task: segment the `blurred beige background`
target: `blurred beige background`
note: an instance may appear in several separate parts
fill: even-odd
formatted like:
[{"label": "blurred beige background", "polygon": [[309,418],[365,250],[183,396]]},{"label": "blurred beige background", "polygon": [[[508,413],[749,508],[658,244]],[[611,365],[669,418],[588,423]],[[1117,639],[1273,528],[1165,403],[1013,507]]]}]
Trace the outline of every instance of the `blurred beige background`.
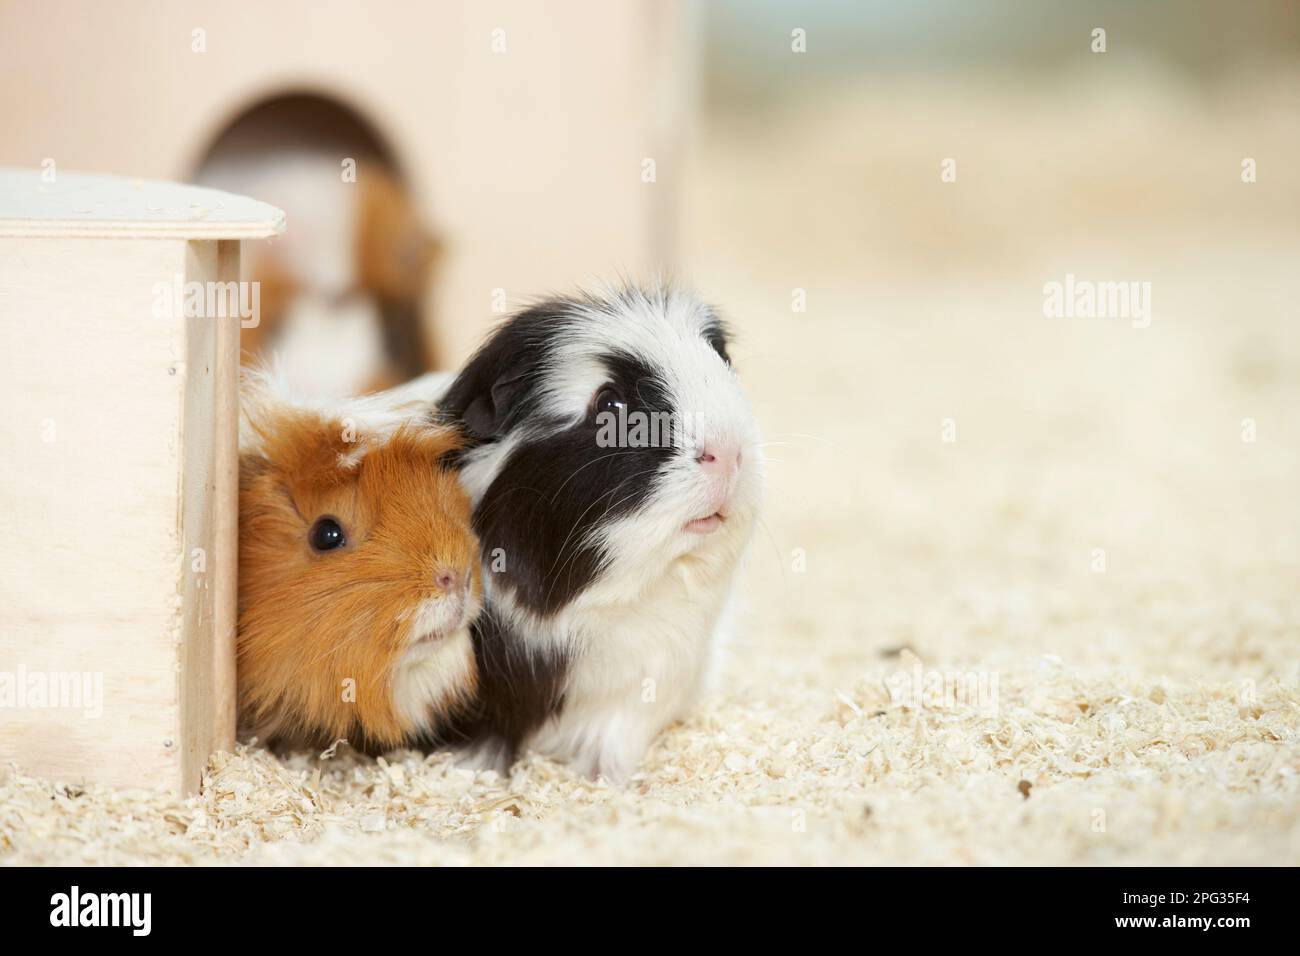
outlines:
[{"label": "blurred beige background", "polygon": [[[684,208],[683,255],[694,275],[733,315],[743,338],[736,351],[770,441],[770,512],[750,569],[750,614],[729,673],[731,751],[746,783],[818,811],[817,838],[766,839],[760,857],[873,862],[1294,862],[1300,855],[1296,802],[1300,549],[1300,299],[1300,24],[1294,4],[996,4],[785,6],[724,4],[710,29],[709,98]],[[1151,282],[1151,320],[1044,317],[1043,286],[1070,273],[1081,279]],[[990,720],[965,707],[899,711],[885,684],[919,662],[929,672],[999,677],[999,715]],[[758,730],[739,713],[780,703],[780,715]],[[793,27],[807,29],[807,54],[788,52]],[[1107,53],[1090,52],[1092,28],[1106,28]],[[1244,158],[1255,159],[1258,181],[1242,183]],[[956,160],[956,182],[940,179],[946,158]],[[792,311],[794,289],[805,290],[807,312]]]}]

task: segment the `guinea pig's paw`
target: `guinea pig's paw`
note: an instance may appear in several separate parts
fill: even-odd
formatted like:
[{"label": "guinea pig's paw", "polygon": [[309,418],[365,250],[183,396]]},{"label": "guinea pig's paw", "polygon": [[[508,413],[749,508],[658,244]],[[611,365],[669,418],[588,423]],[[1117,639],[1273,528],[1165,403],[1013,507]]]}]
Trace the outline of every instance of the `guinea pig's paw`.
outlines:
[{"label": "guinea pig's paw", "polygon": [[534,739],[532,747],[540,753],[566,765],[570,771],[594,781],[602,781],[616,787],[625,785],[633,774],[649,742],[648,736],[641,732],[633,732],[624,725],[622,733],[614,733],[602,727],[587,727],[593,735],[575,739],[561,735],[564,728],[552,726],[550,735],[544,732]]},{"label": "guinea pig's paw", "polygon": [[453,751],[454,762],[458,768],[476,771],[493,771],[502,775],[506,774],[512,762],[512,748],[503,738],[493,736],[481,739]]}]

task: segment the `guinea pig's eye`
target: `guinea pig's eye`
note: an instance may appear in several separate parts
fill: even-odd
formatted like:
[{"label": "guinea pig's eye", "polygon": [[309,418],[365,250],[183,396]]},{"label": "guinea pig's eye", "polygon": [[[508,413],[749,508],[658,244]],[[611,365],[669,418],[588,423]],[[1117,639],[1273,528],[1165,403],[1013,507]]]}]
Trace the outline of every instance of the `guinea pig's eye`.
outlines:
[{"label": "guinea pig's eye", "polygon": [[323,552],[333,550],[344,545],[346,540],[343,528],[337,520],[331,517],[322,517],[315,522],[309,532],[308,536],[311,547],[318,552]]},{"label": "guinea pig's eye", "polygon": [[626,404],[620,392],[612,386],[605,386],[595,395],[593,413],[598,415],[604,412],[610,412],[617,415],[620,408],[625,408]]}]

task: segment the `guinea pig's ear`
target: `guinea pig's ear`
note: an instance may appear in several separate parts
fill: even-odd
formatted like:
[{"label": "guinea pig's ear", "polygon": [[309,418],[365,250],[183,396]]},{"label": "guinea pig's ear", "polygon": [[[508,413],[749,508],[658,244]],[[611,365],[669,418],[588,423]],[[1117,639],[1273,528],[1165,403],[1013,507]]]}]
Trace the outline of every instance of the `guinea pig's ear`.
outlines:
[{"label": "guinea pig's ear", "polygon": [[487,440],[498,436],[503,429],[515,400],[523,390],[532,367],[532,361],[526,357],[517,357],[510,361],[504,354],[484,351],[477,355],[453,383],[440,405],[442,414],[460,423],[472,439]]},{"label": "guinea pig's ear", "polygon": [[250,462],[259,461],[263,469],[274,469],[293,476],[295,480],[327,485],[348,480],[368,447],[364,441],[359,441],[349,423],[294,405],[282,383],[271,370],[252,368],[241,373],[239,443],[241,458]]}]

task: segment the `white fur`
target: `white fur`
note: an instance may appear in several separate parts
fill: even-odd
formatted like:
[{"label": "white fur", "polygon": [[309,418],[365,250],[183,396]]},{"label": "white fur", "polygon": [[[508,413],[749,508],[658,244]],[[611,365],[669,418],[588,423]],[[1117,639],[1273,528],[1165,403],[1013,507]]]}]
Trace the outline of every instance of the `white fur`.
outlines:
[{"label": "white fur", "polygon": [[433,715],[446,712],[449,705],[467,696],[475,681],[474,654],[470,630],[467,626],[434,640],[413,645],[399,662],[393,673],[391,689],[394,709],[419,732],[430,731]]},{"label": "white fur", "polygon": [[253,423],[272,421],[287,408],[305,412],[352,429],[357,437],[356,452],[341,464],[355,466],[368,448],[385,441],[401,426],[428,412],[429,406],[441,398],[454,376],[450,373],[428,373],[402,385],[382,392],[363,396],[329,396],[297,390],[279,357],[273,357],[269,365],[243,369],[241,373],[241,411],[239,437],[241,454],[262,454],[261,441]]},{"label": "white fur", "polygon": [[295,389],[306,394],[354,394],[367,386],[385,366],[386,358],[379,304],[370,296],[356,295],[338,299],[316,291],[297,294],[287,305],[282,325],[275,343],[275,351],[280,360],[281,372]]},{"label": "white fur", "polygon": [[[708,447],[739,447],[743,455],[740,471],[730,480],[706,474],[691,455],[681,455],[655,496],[629,517],[601,525],[598,533],[611,556],[602,576],[559,614],[545,621],[517,608],[507,587],[495,586],[490,555],[484,555],[484,580],[492,613],[505,618],[533,649],[566,649],[575,659],[566,684],[564,709],[523,743],[588,773],[620,783],[632,773],[658,732],[689,710],[705,684],[718,649],[716,633],[730,595],[734,573],[749,540],[762,496],[758,430],[735,375],[700,335],[709,315],[699,302],[679,291],[658,290],[643,294],[609,296],[613,321],[599,315],[600,304],[584,304],[560,337],[561,346],[544,384],[546,413],[576,423],[607,376],[596,357],[614,348],[629,351],[657,370],[670,391],[673,411],[700,426],[699,440]],[[476,506],[520,439],[538,434],[530,421],[505,440],[467,455],[462,478]],[[725,495],[728,514],[721,528],[709,536],[685,531],[686,522],[711,514]],[[499,762],[501,754],[488,742],[469,758],[480,765]]]}]

